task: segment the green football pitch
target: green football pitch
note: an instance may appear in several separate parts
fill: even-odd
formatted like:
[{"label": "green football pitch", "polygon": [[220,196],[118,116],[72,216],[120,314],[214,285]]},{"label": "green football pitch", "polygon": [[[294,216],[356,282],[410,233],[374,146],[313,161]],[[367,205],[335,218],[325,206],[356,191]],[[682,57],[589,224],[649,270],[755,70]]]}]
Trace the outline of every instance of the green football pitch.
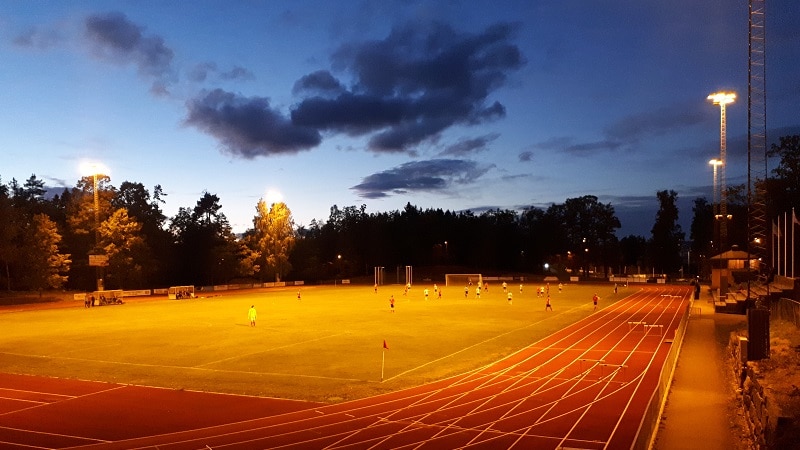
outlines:
[{"label": "green football pitch", "polygon": [[[592,296],[597,291],[602,309],[637,288],[632,286],[613,294],[613,285],[565,284],[562,292],[553,284],[549,285],[553,311],[545,311],[545,299],[536,296],[537,285],[525,285],[521,294],[518,283],[509,285],[514,304],[509,304],[501,286],[496,282],[477,300],[473,289],[465,299],[463,287],[444,287],[442,300],[435,297],[432,285],[415,285],[406,296],[402,285],[381,285],[376,294],[371,286],[300,286],[301,300],[297,299],[298,287],[220,292],[189,300],[168,300],[164,297],[129,298],[124,305],[84,308],[82,300],[67,308],[7,309],[0,311],[0,372],[90,380],[191,390],[333,402],[355,399],[426,383],[485,366],[593,313]],[[251,328],[247,315],[251,304],[258,310],[257,326]],[[395,297],[394,313],[389,306],[389,296]],[[430,299],[426,301],[422,291],[429,288]]]}]

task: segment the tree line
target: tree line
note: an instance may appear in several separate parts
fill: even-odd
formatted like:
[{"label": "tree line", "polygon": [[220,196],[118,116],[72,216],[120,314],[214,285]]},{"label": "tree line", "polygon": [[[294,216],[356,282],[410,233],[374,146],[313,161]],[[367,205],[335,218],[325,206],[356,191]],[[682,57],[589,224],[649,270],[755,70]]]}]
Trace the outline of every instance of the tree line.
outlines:
[{"label": "tree line", "polygon": [[[409,203],[402,210],[367,214],[365,206],[332,206],[327,220],[314,220],[307,226],[295,226],[288,204],[257,201],[252,226],[239,236],[233,233],[217,196],[205,191],[193,207],[181,207],[175,216],[167,218],[161,209],[165,195],[159,184],[150,191],[140,183],[126,181],[115,187],[108,176],[82,177],[74,186],[48,199],[44,182],[33,175],[21,184],[15,179],[0,185],[0,283],[9,291],[54,289],[93,290],[99,277],[106,289],[142,289],[190,284],[202,286],[250,281],[303,280],[310,283],[372,274],[373,267],[393,268],[406,265],[443,271],[573,275],[651,273],[707,276],[707,258],[734,245],[747,246],[748,206],[746,186],[730,186],[727,193],[728,211],[732,216],[724,249],[715,237],[716,223],[713,207],[705,198],[694,199],[689,240],[678,223],[677,193],[669,189],[656,192],[659,205],[649,237],[631,235],[618,239],[615,233],[621,226],[612,206],[589,194],[544,208],[528,207],[521,210],[495,209],[482,212],[421,209]],[[780,160],[768,179],[759,181],[766,191],[767,218],[800,205],[800,136],[786,136],[772,146],[767,155]],[[91,266],[89,255],[102,255],[106,265],[100,268]]]}]

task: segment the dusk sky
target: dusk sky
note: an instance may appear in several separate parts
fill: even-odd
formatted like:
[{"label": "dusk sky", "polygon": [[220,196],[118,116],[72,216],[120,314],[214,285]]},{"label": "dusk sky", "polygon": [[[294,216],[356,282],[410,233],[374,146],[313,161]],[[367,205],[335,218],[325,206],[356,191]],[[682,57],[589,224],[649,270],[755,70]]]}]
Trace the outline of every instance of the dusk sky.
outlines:
[{"label": "dusk sky", "polygon": [[[737,92],[737,102],[728,106],[728,186],[746,182],[748,1],[699,0],[341,1],[51,1],[5,0],[0,3],[0,182],[23,181],[34,174],[50,188],[75,187],[83,161],[99,162],[108,167],[114,187],[125,181],[141,182],[150,192],[159,183],[167,195],[163,213],[172,217],[180,207],[193,207],[204,191],[218,195],[224,213],[237,233],[251,227],[257,201],[279,191],[298,225],[327,220],[331,206],[365,205],[370,213],[403,209],[405,204],[455,211],[541,207],[589,194],[613,206],[623,225],[617,236],[636,234],[649,238],[657,207],[656,191],[672,189],[678,192],[681,224],[688,237],[692,202],[697,196],[711,199],[712,169],[707,161],[719,155],[719,109],[705,98],[720,89]],[[800,8],[795,0],[767,1],[767,113],[769,141],[800,132]]]}]

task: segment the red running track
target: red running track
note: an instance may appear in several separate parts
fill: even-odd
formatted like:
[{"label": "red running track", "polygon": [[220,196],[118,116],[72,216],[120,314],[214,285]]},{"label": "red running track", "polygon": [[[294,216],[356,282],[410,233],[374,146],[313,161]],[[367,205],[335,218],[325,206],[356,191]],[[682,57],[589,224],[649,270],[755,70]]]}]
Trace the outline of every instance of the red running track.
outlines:
[{"label": "red running track", "polygon": [[[441,449],[445,448],[506,449],[630,449],[636,440],[641,421],[659,381],[675,332],[687,312],[692,290],[681,286],[644,287],[634,294],[502,360],[466,374],[390,394],[332,405],[207,394],[109,384],[33,378],[37,391],[32,393],[30,376],[25,381],[26,389],[13,388],[14,376],[0,376],[0,448],[165,449],[252,449],[256,448],[327,449]],[[97,420],[110,414],[114,416],[99,428]],[[172,400],[174,408],[165,414],[162,407]],[[153,405],[161,405],[160,415],[153,415]]]}]

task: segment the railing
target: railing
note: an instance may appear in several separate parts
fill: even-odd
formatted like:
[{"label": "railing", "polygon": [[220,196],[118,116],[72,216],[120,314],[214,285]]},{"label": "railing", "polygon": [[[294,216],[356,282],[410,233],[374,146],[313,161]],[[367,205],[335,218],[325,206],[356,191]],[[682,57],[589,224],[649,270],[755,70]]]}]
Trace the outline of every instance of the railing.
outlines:
[{"label": "railing", "polygon": [[771,313],[770,316],[771,319],[782,320],[792,323],[797,327],[800,328],[800,302],[786,298],[780,298],[777,302],[773,302],[770,306]]}]

